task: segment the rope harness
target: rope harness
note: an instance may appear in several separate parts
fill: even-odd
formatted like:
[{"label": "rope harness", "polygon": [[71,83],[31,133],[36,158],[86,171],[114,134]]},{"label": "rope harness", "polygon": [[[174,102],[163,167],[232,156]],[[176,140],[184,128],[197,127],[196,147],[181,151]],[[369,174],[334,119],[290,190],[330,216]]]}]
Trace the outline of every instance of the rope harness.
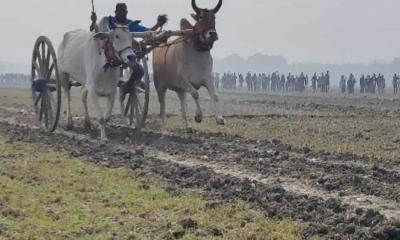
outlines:
[{"label": "rope harness", "polygon": [[180,37],[168,43],[158,46],[160,48],[167,48],[165,52],[164,59],[164,64],[167,64],[167,55],[169,50],[171,46],[184,42],[188,42],[188,40],[192,40],[193,44],[193,46],[197,51],[202,52],[210,51],[213,47],[213,43],[205,43],[200,40],[200,34],[198,34],[194,33],[192,36],[188,36]]},{"label": "rope harness", "polygon": [[171,46],[184,42],[185,42],[191,38],[187,36],[184,37],[180,37],[168,43],[166,43],[157,47],[162,48],[167,48],[165,52],[164,59],[164,64],[168,63],[167,62],[167,58],[166,60],[168,52]]},{"label": "rope harness", "polygon": [[103,67],[104,71],[106,72],[108,69],[121,66],[123,63],[120,58],[119,55],[122,51],[127,50],[125,49],[118,53],[117,52],[114,47],[112,42],[111,39],[107,39],[105,42],[104,47],[104,54],[106,59],[106,63]]}]

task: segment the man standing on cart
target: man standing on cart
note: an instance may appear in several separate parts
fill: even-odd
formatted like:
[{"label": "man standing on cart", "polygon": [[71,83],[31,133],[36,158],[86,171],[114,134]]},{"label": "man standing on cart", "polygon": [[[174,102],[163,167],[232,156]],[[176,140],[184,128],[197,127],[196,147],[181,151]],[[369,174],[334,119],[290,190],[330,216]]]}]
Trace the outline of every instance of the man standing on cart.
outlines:
[{"label": "man standing on cart", "polygon": [[[126,25],[131,32],[140,32],[155,31],[162,28],[167,21],[167,15],[158,15],[157,22],[152,28],[148,28],[140,24],[142,22],[137,20],[133,21],[127,18],[128,12],[126,3],[117,3],[115,11],[115,16],[103,17],[97,25],[97,15],[93,10],[91,17],[92,23],[90,27],[90,31],[95,32],[109,32],[114,26],[119,25]],[[128,82],[121,83],[121,89],[124,95],[135,85],[140,82],[143,76],[144,72],[143,68],[138,62],[132,69],[132,74]],[[136,45],[132,47],[138,52],[142,51],[141,50],[138,43],[134,41],[134,45]],[[109,56],[106,56],[107,60],[107,64],[112,65],[113,58]]]},{"label": "man standing on cart", "polygon": [[148,28],[141,25],[141,21],[133,21],[127,18],[128,11],[126,3],[117,3],[115,11],[115,16],[104,17],[100,22],[99,25],[96,24],[97,20],[97,16],[95,12],[92,12],[91,21],[92,19],[92,24],[89,29],[96,32],[100,31],[101,32],[109,32],[113,25],[118,24],[123,25],[127,25],[131,32],[138,32],[155,31],[162,27],[167,21],[166,15],[158,15],[157,22],[152,28]]}]

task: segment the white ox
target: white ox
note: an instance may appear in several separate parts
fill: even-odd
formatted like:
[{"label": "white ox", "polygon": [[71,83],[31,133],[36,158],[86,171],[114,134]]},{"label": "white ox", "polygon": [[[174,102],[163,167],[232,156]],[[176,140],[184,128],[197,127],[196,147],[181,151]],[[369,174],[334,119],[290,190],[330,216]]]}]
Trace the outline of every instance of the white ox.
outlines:
[{"label": "white ox", "polygon": [[[131,65],[135,60],[135,54],[132,48],[132,35],[126,26],[118,25],[108,33],[101,32],[96,34],[82,30],[71,31],[66,33],[58,51],[58,61],[61,79],[67,98],[67,114],[68,128],[72,128],[73,125],[71,111],[70,78],[82,84],[83,88],[82,99],[85,111],[85,127],[90,129],[90,122],[87,103],[87,97],[89,96],[94,106],[101,133],[101,143],[107,143],[107,138],[105,128],[107,121],[110,119],[117,91],[117,86],[119,79],[120,67],[112,67],[105,70],[106,60],[103,49],[106,40],[111,40],[117,56],[121,62]],[[98,99],[104,96],[107,100],[107,107],[105,113],[101,107]]]}]

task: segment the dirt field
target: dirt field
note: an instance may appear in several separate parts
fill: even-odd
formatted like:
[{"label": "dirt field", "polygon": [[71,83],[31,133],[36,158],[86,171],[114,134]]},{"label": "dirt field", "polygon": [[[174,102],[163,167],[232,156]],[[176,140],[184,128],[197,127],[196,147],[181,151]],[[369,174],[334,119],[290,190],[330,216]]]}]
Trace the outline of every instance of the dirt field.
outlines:
[{"label": "dirt field", "polygon": [[[167,112],[171,114],[168,120],[168,134],[160,134],[160,122],[157,116],[158,103],[154,95],[151,100],[151,111],[146,130],[141,132],[121,127],[109,127],[110,145],[100,149],[97,144],[97,130],[85,131],[79,118],[82,108],[79,103],[79,93],[74,94],[75,131],[64,131],[65,123],[61,122],[59,130],[54,134],[48,134],[28,127],[31,123],[29,91],[0,89],[1,132],[5,135],[21,141],[38,142],[46,146],[65,151],[74,157],[86,159],[103,167],[127,167],[135,171],[144,169],[179,189],[201,189],[203,196],[225,202],[242,201],[263,212],[267,217],[274,219],[288,219],[305,224],[299,234],[305,238],[316,236],[331,239],[400,239],[400,122],[400,101],[389,96],[378,98],[360,96],[346,97],[337,94],[312,96],[307,95],[285,96],[277,95],[221,93],[221,106],[227,121],[226,126],[216,126],[211,110],[211,103],[202,91],[202,106],[207,117],[202,124],[192,124],[195,134],[185,134],[179,112],[179,104],[175,95],[171,93],[167,99]],[[194,118],[192,105],[190,101],[190,119]],[[117,117],[113,123],[120,123]]]}]

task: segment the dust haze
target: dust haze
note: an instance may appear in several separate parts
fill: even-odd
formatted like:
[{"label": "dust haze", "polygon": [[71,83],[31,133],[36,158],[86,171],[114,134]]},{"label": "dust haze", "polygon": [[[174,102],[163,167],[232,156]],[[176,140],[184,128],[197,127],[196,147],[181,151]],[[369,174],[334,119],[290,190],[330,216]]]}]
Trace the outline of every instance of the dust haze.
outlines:
[{"label": "dust haze", "polygon": [[[236,1],[225,0],[223,7],[218,15],[217,29],[220,34],[220,39],[213,51],[214,57],[221,59],[234,54],[247,57],[257,54],[263,54],[285,57],[289,63],[305,62],[338,64],[351,63],[359,63],[368,64],[374,61],[381,63],[389,63],[399,55],[400,49],[398,42],[400,31],[398,20],[399,1],[391,0],[334,0],[278,0],[266,1],[262,0]],[[29,63],[33,42],[40,35],[45,35],[51,38],[55,45],[58,45],[63,35],[67,31],[79,28],[88,29],[90,22],[89,18],[91,9],[90,0],[21,0],[9,1],[1,0],[0,19],[3,35],[0,46],[0,62]],[[143,20],[143,24],[149,26],[154,25],[157,14],[164,13],[169,15],[170,21],[166,29],[177,29],[179,21],[182,17],[190,18],[192,11],[189,0],[160,1],[152,0],[140,1],[127,1],[130,18]],[[123,0],[95,0],[96,13],[100,16],[113,14],[115,4]],[[216,4],[216,0],[198,0],[198,4],[203,7],[212,7]]]}]

